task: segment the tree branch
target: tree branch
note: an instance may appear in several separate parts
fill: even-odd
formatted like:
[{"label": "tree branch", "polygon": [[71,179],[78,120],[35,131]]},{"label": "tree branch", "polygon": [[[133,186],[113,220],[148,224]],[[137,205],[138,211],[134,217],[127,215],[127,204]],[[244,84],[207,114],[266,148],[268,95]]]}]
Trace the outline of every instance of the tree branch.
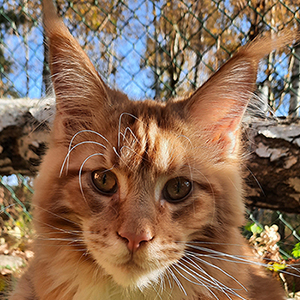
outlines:
[{"label": "tree branch", "polygon": [[254,206],[293,213],[300,213],[300,134],[300,119],[290,122],[285,119],[280,120],[276,123],[269,121],[252,122],[246,132],[246,136],[249,142],[247,143],[250,153],[247,164],[248,171],[246,177],[246,194],[247,198],[246,203],[250,207]]},{"label": "tree branch", "polygon": [[[245,174],[246,184],[246,206],[251,207],[260,207],[292,213],[300,213],[300,119],[290,122],[284,119],[277,122],[265,120],[261,121],[253,120],[246,122],[247,128],[244,136],[246,153],[250,153],[246,158],[245,165],[247,166]],[[0,175],[8,175],[18,173],[25,175],[33,176],[37,174],[39,165],[47,147],[51,124],[55,110],[54,99],[49,98],[42,100],[19,99],[0,100]]]},{"label": "tree branch", "polygon": [[52,122],[55,110],[54,99],[49,98],[44,100],[20,99],[0,99],[0,175],[9,175],[19,173],[32,176],[36,174],[43,155],[46,149],[49,136],[51,122]]}]

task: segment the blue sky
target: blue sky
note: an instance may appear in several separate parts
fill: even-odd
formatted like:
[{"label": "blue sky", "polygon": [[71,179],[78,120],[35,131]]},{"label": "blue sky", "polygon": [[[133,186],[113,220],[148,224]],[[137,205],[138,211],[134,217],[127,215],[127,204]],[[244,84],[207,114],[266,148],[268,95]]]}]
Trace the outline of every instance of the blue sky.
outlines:
[{"label": "blue sky", "polygon": [[[129,4],[123,12],[123,19],[118,20],[116,29],[115,36],[105,35],[101,32],[89,33],[88,36],[80,36],[79,40],[83,43],[85,37],[93,47],[87,51],[88,54],[105,81],[114,88],[120,89],[129,95],[130,98],[137,99],[154,98],[154,91],[150,88],[153,83],[154,76],[152,70],[149,66],[141,66],[143,56],[146,50],[147,38],[153,36],[154,31],[152,9],[155,2],[158,18],[160,15],[160,9],[166,2],[161,0],[159,1],[145,1],[137,0],[135,1],[128,1]],[[5,82],[9,81],[11,85],[13,85],[20,95],[20,97],[39,98],[43,96],[42,87],[43,52],[43,32],[41,24],[41,19],[38,19],[36,25],[19,29],[13,35],[11,29],[6,32],[2,27],[1,33],[3,40],[0,45],[4,52],[7,59],[13,62],[13,72],[1,78]],[[231,26],[235,30],[237,29],[245,33],[249,32],[249,23],[243,14],[235,19]],[[281,78],[287,73],[288,58],[279,57],[276,70]],[[229,16],[233,11],[229,0],[225,0],[222,5],[215,1],[215,5],[216,9],[223,9]],[[188,81],[187,77],[189,70],[187,64],[185,64],[186,69],[181,74],[180,82],[184,85]],[[116,67],[116,71],[112,74],[108,74],[108,62],[111,58]],[[8,3],[13,4],[14,0],[1,0],[3,10],[8,9]],[[258,80],[262,82],[265,78],[262,66],[261,71],[258,75]],[[77,25],[72,19],[71,23],[66,19],[66,23],[70,29]],[[207,79],[207,73],[203,73],[198,85]],[[280,114],[286,114],[286,107],[284,106],[277,112]],[[211,51],[206,54],[203,59],[207,59],[207,56],[212,55]],[[125,2],[117,1],[117,5],[121,5]],[[187,1],[186,7],[189,5]]]}]

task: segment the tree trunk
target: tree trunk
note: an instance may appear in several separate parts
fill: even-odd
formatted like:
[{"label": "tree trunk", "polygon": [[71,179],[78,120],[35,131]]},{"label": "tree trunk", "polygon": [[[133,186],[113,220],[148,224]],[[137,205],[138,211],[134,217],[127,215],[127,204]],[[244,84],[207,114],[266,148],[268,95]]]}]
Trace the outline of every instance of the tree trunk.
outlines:
[{"label": "tree trunk", "polygon": [[48,44],[46,40],[45,30],[43,30],[43,40],[44,52],[43,71],[42,70],[43,85],[41,93],[41,95],[45,94],[46,96],[49,92],[50,93],[52,85],[51,84],[51,75],[49,69],[48,55],[49,49]]},{"label": "tree trunk", "polygon": [[300,119],[291,123],[286,120],[282,120],[277,123],[264,121],[256,122],[252,122],[247,130],[245,136],[248,140],[247,144],[250,155],[247,157],[246,186],[246,204],[250,207],[259,207],[269,209],[278,210],[290,213],[300,213]]},{"label": "tree trunk", "polygon": [[55,110],[54,99],[37,100],[27,99],[16,99],[12,100],[0,100],[0,175],[8,175],[18,173],[31,176],[36,174],[43,155],[47,147],[47,142],[49,137],[50,125]]},{"label": "tree trunk", "polygon": [[[290,94],[289,111],[289,117],[293,119],[293,118],[297,118],[299,116],[300,96],[299,83],[300,85],[300,75],[299,77],[300,71],[300,66],[299,62],[300,54],[300,45],[296,44],[293,50],[293,55],[291,58],[292,69],[291,82],[291,87],[292,89]],[[299,30],[300,28],[300,24],[299,26]]]},{"label": "tree trunk", "polygon": [[[245,187],[246,203],[247,207],[259,207],[291,213],[300,213],[300,118],[292,122],[285,119],[277,121],[260,121],[248,119],[244,136],[245,152],[250,153],[244,163],[247,167],[245,173],[246,183]],[[18,173],[25,175],[33,176],[37,174],[39,165],[47,147],[50,129],[55,109],[54,99],[42,100],[18,99],[13,101],[5,100],[0,100],[0,175],[8,175]]]}]

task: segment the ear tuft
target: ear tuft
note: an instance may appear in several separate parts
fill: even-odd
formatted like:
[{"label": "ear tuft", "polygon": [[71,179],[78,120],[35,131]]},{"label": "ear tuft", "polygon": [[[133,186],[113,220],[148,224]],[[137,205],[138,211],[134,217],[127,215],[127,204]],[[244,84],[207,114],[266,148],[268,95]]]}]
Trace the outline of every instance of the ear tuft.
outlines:
[{"label": "ear tuft", "polygon": [[110,90],[104,83],[95,69],[93,65],[79,44],[73,37],[61,19],[57,16],[56,9],[52,0],[43,0],[44,18],[44,28],[48,39],[49,51],[50,67],[53,85],[56,97],[57,116],[56,121],[60,123],[68,132],[71,127],[73,131],[86,129],[85,127],[92,123],[92,118],[95,111],[98,111],[100,118],[101,112],[109,101],[108,91]]},{"label": "ear tuft", "polygon": [[197,129],[199,126],[203,132],[203,129],[207,134],[208,141],[212,143],[217,143],[223,155],[230,156],[238,152],[239,129],[241,121],[247,106],[256,88],[256,79],[259,60],[273,50],[292,42],[297,38],[297,34],[289,31],[286,31],[274,38],[269,35],[265,37],[256,39],[243,48],[226,63],[201,87],[187,100],[187,106],[188,114]]}]

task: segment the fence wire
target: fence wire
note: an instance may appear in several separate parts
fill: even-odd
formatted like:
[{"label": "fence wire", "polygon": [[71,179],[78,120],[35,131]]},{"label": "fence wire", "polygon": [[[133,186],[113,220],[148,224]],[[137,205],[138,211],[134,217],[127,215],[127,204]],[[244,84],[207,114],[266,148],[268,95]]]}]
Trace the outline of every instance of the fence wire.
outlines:
[{"label": "fence wire", "polygon": [[[133,1],[119,0],[79,0],[75,1],[57,0],[58,12],[64,19],[70,30],[85,50],[102,76],[111,87],[122,90],[132,98],[139,99],[149,98],[166,100],[170,97],[189,93],[199,86],[242,45],[266,31],[274,33],[283,29],[295,30],[300,28],[299,12],[300,0],[276,0],[230,1],[204,0],[200,1],[182,0],[137,0]],[[36,1],[16,0],[0,0],[0,98],[20,98],[24,97],[35,98],[43,97],[49,86],[49,75],[41,16],[41,3]],[[259,69],[257,88],[276,116],[299,116],[299,68],[300,48],[297,44],[272,53],[262,61]],[[30,178],[25,178],[18,174],[10,177],[0,176],[0,200],[1,210],[0,219],[3,233],[4,226],[14,226],[29,222],[31,218],[30,209],[30,199],[33,191]],[[291,215],[257,209],[248,213],[249,225],[245,227],[245,235],[251,233],[251,227],[254,223],[260,226],[276,224],[281,235],[280,245],[282,255],[290,257],[296,244],[300,242],[300,225],[299,215]]]},{"label": "fence wire", "polygon": [[[90,0],[79,0],[73,1],[57,0],[58,12],[64,19],[73,35],[77,38],[104,78],[111,86],[122,90],[134,98],[159,98],[165,100],[172,96],[190,92],[202,83],[243,44],[266,31],[274,33],[283,29],[299,30],[299,0],[254,0],[250,1],[206,0],[197,1],[185,0],[122,0],[104,1]],[[44,95],[49,83],[49,75],[45,53],[41,6],[41,2],[24,0],[0,0],[0,97],[23,97],[38,98]],[[278,115],[285,116],[299,113],[299,68],[300,46],[292,47],[272,53],[262,62],[258,77],[258,90],[268,101],[273,111]]]}]

